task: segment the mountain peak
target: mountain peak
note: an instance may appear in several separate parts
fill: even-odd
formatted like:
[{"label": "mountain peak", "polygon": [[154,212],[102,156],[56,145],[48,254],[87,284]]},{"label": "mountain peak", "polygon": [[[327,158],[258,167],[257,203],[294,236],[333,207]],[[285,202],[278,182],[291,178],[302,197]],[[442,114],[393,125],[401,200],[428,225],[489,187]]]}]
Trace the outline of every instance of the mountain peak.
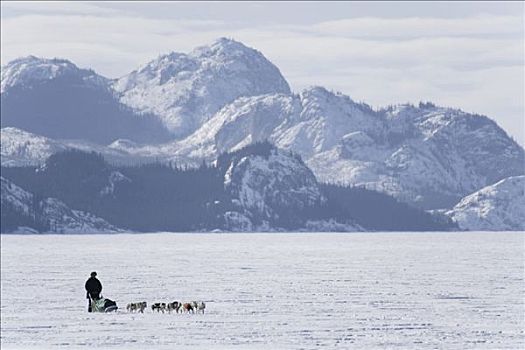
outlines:
[{"label": "mountain peak", "polygon": [[304,98],[311,96],[313,97],[320,98],[328,99],[333,98],[339,98],[344,99],[347,103],[356,104],[362,104],[355,101],[349,96],[342,93],[338,91],[329,90],[322,86],[317,85],[313,85],[305,88],[301,91],[300,95]]},{"label": "mountain peak", "polygon": [[242,43],[230,38],[221,37],[217,39],[208,45],[200,46],[194,49],[190,55],[197,57],[201,57],[222,56],[220,55],[229,56],[238,56],[242,54],[253,54],[262,56],[262,54],[256,50],[247,46]]},{"label": "mountain peak", "polygon": [[237,44],[241,44],[241,45],[243,44],[237,41],[232,38],[222,37],[218,37],[220,38],[215,39],[212,45],[216,44],[227,45],[234,43]]},{"label": "mountain peak", "polygon": [[300,94],[303,103],[307,102],[306,103],[314,101],[324,101],[324,103],[335,104],[341,104],[350,107],[358,109],[365,113],[376,114],[372,107],[367,104],[362,102],[358,102],[354,100],[349,96],[337,91],[328,90],[325,87],[313,85],[315,86],[310,86],[302,90]]},{"label": "mountain peak", "polygon": [[209,46],[216,47],[214,46],[229,47],[238,47],[244,48],[248,47],[246,46],[242,43],[233,39],[233,38],[220,37],[213,41],[213,43]]},{"label": "mountain peak", "polygon": [[50,58],[40,57],[32,55],[25,56],[19,57],[9,62],[8,62],[6,66],[10,66],[24,64],[49,64],[60,65],[62,64],[76,66],[70,61],[66,59],[60,58]]},{"label": "mountain peak", "polygon": [[30,55],[12,60],[2,68],[1,77],[1,94],[11,88],[17,86],[30,86],[36,83],[45,82],[59,77],[70,76],[74,76],[82,79],[86,79],[103,85],[107,80],[91,70],[82,69],[78,67],[73,63],[67,59],[55,58],[43,58]]},{"label": "mountain peak", "polygon": [[3,68],[2,73],[3,78],[5,70],[25,70],[33,68],[48,69],[52,69],[56,72],[60,69],[65,69],[80,70],[77,66],[70,61],[66,59],[58,58],[47,58],[39,57],[32,55],[27,56],[19,57],[7,63]]},{"label": "mountain peak", "polygon": [[316,85],[312,85],[307,87],[302,90],[302,94],[306,94],[325,95],[331,95],[334,93],[332,93],[327,89],[325,87]]},{"label": "mountain peak", "polygon": [[188,54],[174,52],[159,57],[139,69],[120,79],[115,83],[114,88],[121,93],[121,102],[143,112],[149,112],[160,116],[166,126],[176,138],[189,135],[223,107],[240,97],[245,97],[279,93],[291,94],[290,87],[276,66],[266,59],[260,52],[232,39],[220,38],[209,45],[198,47]]}]

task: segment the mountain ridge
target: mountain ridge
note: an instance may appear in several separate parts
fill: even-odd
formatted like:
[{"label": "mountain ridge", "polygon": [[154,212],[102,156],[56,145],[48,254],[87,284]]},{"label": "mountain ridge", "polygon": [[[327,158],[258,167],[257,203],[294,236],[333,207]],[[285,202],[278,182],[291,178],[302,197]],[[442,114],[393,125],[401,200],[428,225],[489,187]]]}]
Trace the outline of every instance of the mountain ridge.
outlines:
[{"label": "mountain ridge", "polygon": [[[253,143],[267,141],[282,149],[299,154],[320,181],[364,187],[393,195],[398,199],[425,209],[450,209],[463,197],[506,178],[525,174],[525,151],[494,121],[487,117],[453,108],[441,107],[428,102],[417,105],[401,104],[375,109],[348,96],[319,86],[313,86],[294,93],[278,69],[258,51],[234,40],[221,38],[208,45],[199,47],[188,53],[168,53],[143,65],[126,76],[113,80],[102,78],[93,80],[101,84],[90,85],[89,91],[100,88],[117,100],[118,104],[138,114],[156,113],[148,122],[158,118],[159,124],[174,123],[170,132],[155,134],[159,129],[142,128],[138,125],[131,134],[104,130],[105,139],[96,146],[84,145],[76,148],[92,149],[105,155],[136,162],[152,161],[184,163],[194,166],[204,161],[211,163],[223,152],[233,152]],[[2,135],[14,134],[2,148],[2,165],[37,164],[53,149],[44,142],[27,145],[27,138],[17,136],[15,131],[3,128]],[[62,141],[71,137],[60,137],[48,135],[49,142],[60,149],[81,144]],[[9,78],[17,75],[2,72],[2,87],[16,91],[16,82]],[[46,67],[54,62],[68,71],[71,62],[59,59],[44,60],[42,64]],[[23,95],[19,106],[29,105],[35,95]],[[39,79],[46,75],[38,74],[34,89],[52,79]],[[2,119],[12,119],[2,105]],[[54,78],[53,69],[46,68],[42,70]],[[29,57],[18,62],[33,62],[37,58]],[[97,74],[90,70],[82,70],[86,75]],[[58,105],[57,113],[68,110]],[[38,136],[40,130],[27,130]],[[150,136],[138,140],[143,133]],[[87,109],[94,102],[85,103]]]},{"label": "mountain ridge", "polygon": [[[224,230],[229,231],[303,231],[315,229],[374,230],[448,230],[456,227],[453,223],[398,201],[387,195],[363,189],[326,185],[319,183],[312,172],[297,154],[279,149],[267,142],[252,144],[234,152],[222,154],[214,165],[201,164],[198,168],[191,168],[155,163],[130,166],[118,166],[107,163],[101,155],[77,150],[68,150],[54,154],[47,159],[43,166],[1,168],[3,177],[28,191],[39,194],[39,198],[55,198],[65,205],[97,216],[117,227],[138,232],[167,231],[183,232]],[[19,218],[15,212],[2,223],[15,227]],[[49,222],[50,218],[44,215],[42,222]],[[3,191],[2,195],[9,195],[10,191]]]},{"label": "mountain ridge", "polygon": [[[178,157],[212,159],[220,153],[234,150],[252,142],[269,140],[280,148],[291,150],[300,154],[318,177],[324,181],[360,185],[389,193],[409,201],[418,201],[428,208],[435,208],[456,203],[461,197],[481,187],[506,177],[525,173],[525,154],[522,148],[489,118],[453,109],[424,104],[420,106],[404,105],[375,111],[363,104],[356,104],[348,96],[334,94],[324,89],[313,88],[296,95],[280,94],[241,98],[221,110],[192,135],[185,139],[173,142],[167,149]],[[426,197],[439,196],[443,198],[432,203]]]}]

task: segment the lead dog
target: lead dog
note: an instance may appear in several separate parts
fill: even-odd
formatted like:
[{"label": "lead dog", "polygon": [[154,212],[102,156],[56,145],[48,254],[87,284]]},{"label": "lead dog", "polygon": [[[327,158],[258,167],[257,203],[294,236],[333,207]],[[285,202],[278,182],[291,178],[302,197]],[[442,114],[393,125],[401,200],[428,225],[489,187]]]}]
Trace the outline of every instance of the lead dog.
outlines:
[{"label": "lead dog", "polygon": [[155,309],[158,313],[160,310],[163,314],[166,310],[166,303],[155,303],[151,305],[152,311],[155,311]]},{"label": "lead dog", "polygon": [[195,311],[196,312],[198,313],[200,311],[204,314],[206,306],[206,304],[202,301],[196,302],[198,301],[194,301],[191,303]]},{"label": "lead dog", "polygon": [[133,303],[129,303],[126,308],[129,312],[133,312],[137,311],[141,313],[143,313],[145,308],[147,307],[147,304],[144,300],[143,302]]}]

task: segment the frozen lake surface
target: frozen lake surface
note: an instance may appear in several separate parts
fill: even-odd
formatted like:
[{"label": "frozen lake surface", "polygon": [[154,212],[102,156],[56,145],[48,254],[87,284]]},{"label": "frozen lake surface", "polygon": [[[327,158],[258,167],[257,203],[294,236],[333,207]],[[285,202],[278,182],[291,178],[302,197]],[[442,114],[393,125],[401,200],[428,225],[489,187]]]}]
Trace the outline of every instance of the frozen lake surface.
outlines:
[{"label": "frozen lake surface", "polygon": [[[398,349],[524,349],[524,233],[384,233],[324,234],[140,234],[64,236],[57,235],[31,236],[1,235],[1,349],[61,348],[182,349],[324,349],[328,348],[357,349],[381,348]],[[208,303],[206,315],[156,314],[148,308],[145,314],[129,314],[124,310],[127,302],[142,301],[204,300]],[[91,270],[96,270],[103,285],[103,295],[115,300],[121,308],[116,314],[87,314],[84,284]]]}]

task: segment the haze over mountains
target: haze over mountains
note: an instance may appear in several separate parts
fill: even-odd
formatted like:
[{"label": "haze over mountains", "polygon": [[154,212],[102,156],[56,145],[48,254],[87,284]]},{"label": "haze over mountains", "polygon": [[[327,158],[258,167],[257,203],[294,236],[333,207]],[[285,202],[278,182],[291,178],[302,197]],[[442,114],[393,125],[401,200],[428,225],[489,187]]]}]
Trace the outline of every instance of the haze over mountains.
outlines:
[{"label": "haze over mountains", "polygon": [[[91,70],[80,69],[67,60],[30,57],[15,60],[2,67],[1,98],[2,166],[37,165],[57,151],[74,148],[99,152],[110,162],[121,164],[152,161],[173,162],[196,165],[203,161],[214,162],[221,153],[235,151],[255,142],[268,141],[279,148],[299,154],[318,181],[363,187],[392,195],[400,200],[424,209],[454,209],[453,219],[462,216],[456,213],[466,206],[456,206],[464,197],[507,178],[525,174],[525,151],[488,117],[426,103],[393,106],[377,109],[321,87],[313,87],[293,93],[280,71],[259,52],[233,40],[222,38],[207,46],[198,48],[187,54],[175,53],[163,55],[121,78],[113,80],[102,77]],[[508,225],[487,224],[486,229],[524,229],[523,221]],[[468,226],[483,230],[484,216],[478,216],[479,224]],[[497,197],[501,186],[497,186],[490,192]],[[523,203],[518,200],[518,212],[524,212]],[[514,196],[523,196],[518,185]]]}]

